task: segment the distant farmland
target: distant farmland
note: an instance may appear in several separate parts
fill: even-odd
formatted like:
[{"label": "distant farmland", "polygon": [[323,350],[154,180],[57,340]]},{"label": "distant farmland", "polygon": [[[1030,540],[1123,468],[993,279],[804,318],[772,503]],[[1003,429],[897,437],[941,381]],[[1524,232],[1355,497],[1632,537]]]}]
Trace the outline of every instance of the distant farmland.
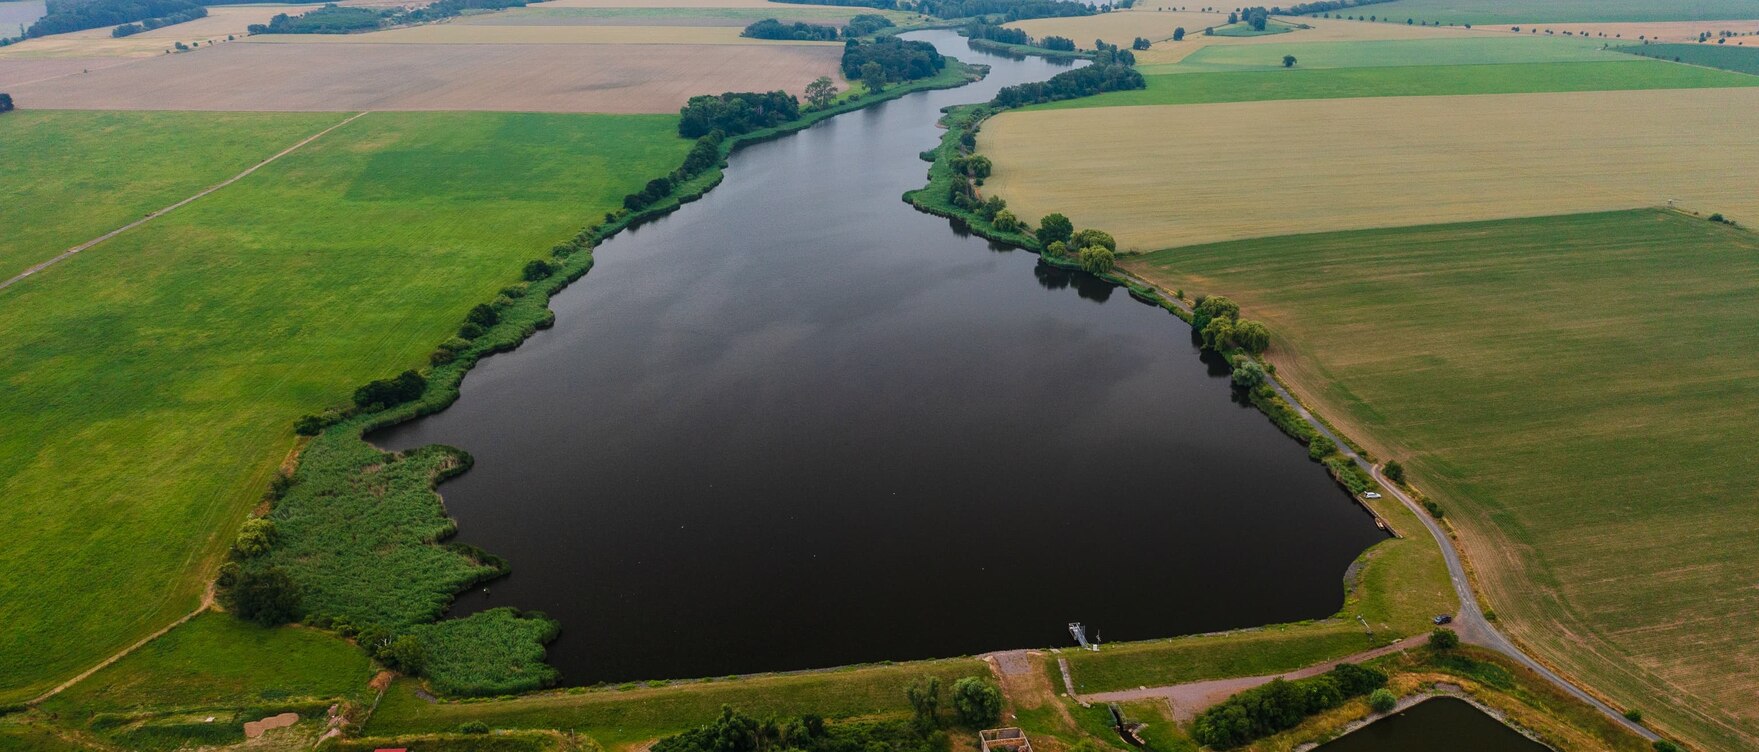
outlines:
[{"label": "distant farmland", "polygon": [[1449,24],[1489,24],[1583,22],[1638,22],[1643,21],[1748,19],[1759,17],[1753,0],[1397,0],[1391,3],[1344,10],[1347,15],[1373,15],[1402,22],[1406,17]]},{"label": "distant farmland", "polygon": [[1759,224],[1759,178],[1749,167],[1759,156],[1759,89],[1745,88],[1443,97],[1403,97],[1083,109],[1006,113],[988,122],[980,134],[980,147],[997,165],[985,192],[1003,197],[1025,218],[1061,210],[1081,225],[1111,230],[1126,248],[1147,250],[1219,240],[1349,228],[1383,227],[1653,206],[1675,198],[1688,207]]},{"label": "distant farmland", "polygon": [[[427,354],[457,328],[465,311],[518,279],[521,265],[621,203],[622,196],[677,166],[691,143],[675,135],[677,116],[595,116],[473,113],[370,113],[233,185],[0,292],[0,361],[7,364],[7,388],[0,391],[0,484],[0,528],[9,531],[0,564],[0,704],[22,701],[191,610],[239,524],[292,444],[293,419],[347,402],[355,386],[427,363]],[[71,162],[48,150],[9,155],[25,175],[58,168],[71,185],[100,176],[96,160]],[[237,121],[208,117],[183,123],[185,144],[225,138]],[[92,122],[89,113],[23,113],[60,122],[41,126],[64,132]],[[57,223],[57,207],[36,206],[29,216]]]},{"label": "distant farmland", "polygon": [[440,110],[642,113],[675,112],[692,95],[732,90],[800,90],[820,75],[837,76],[842,47],[831,45],[348,44],[345,49],[326,43],[273,44],[236,42],[61,79],[14,87],[11,92],[24,107],[77,109],[287,111]]},{"label": "distant farmland", "polygon": [[1681,62],[1694,65],[1713,67],[1755,75],[1759,75],[1759,38],[1753,38],[1755,45],[1751,47],[1707,44],[1668,44],[1648,45],[1624,48],[1620,50],[1637,55]]},{"label": "distant farmland", "polygon": [[1750,441],[1759,411],[1759,235],[1662,210],[1282,237],[1173,249],[1130,263],[1136,271],[1189,294],[1228,294],[1276,334],[1271,358],[1297,391],[1381,456],[1399,460],[1460,526],[1472,563],[1504,625],[1547,659],[1628,707],[1713,749],[1759,749],[1759,648],[1745,627],[1759,606],[1759,457]]},{"label": "distant farmland", "polygon": [[1199,50],[1177,65],[1143,65],[1144,74],[1218,71],[1279,70],[1283,54],[1297,56],[1300,69],[1384,66],[1427,66],[1600,61],[1623,59],[1619,54],[1600,49],[1600,43],[1582,40],[1531,37],[1510,35],[1501,36],[1445,37],[1429,39],[1396,39],[1350,42],[1299,42],[1289,36],[1289,43],[1272,45],[1212,45]]}]

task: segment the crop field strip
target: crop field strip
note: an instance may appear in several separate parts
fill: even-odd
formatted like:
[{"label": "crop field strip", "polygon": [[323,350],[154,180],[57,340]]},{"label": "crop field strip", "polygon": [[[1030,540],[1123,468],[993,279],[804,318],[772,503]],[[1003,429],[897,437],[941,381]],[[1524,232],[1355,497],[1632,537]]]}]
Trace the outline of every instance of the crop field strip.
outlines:
[{"label": "crop field strip", "polygon": [[1631,56],[1622,56],[1606,62],[1344,68],[1149,75],[1146,89],[1099,94],[1095,96],[1022,108],[1022,112],[1128,106],[1201,104],[1257,101],[1616,91],[1633,90],[1723,88],[1759,86],[1759,78],[1653,61],[1654,65],[1630,67]]},{"label": "crop field strip", "polygon": [[1140,68],[1145,75],[1176,73],[1263,70],[1281,70],[1283,55],[1296,55],[1300,69],[1369,67],[1382,66],[1434,66],[1484,64],[1586,62],[1628,59],[1617,53],[1600,49],[1600,43],[1577,40],[1509,36],[1456,37],[1338,42],[1298,42],[1293,36],[1286,45],[1217,45],[1201,48],[1178,64],[1145,65]]},{"label": "crop field strip", "polygon": [[[1494,32],[1447,27],[1425,27],[1308,17],[1300,17],[1298,21],[1311,27],[1281,34],[1241,37],[1205,36],[1200,29],[1187,28],[1187,34],[1181,42],[1157,41],[1149,50],[1136,52],[1139,63],[1145,65],[1176,63],[1202,49],[1221,46],[1276,47],[1288,44],[1334,42],[1355,42],[1385,40],[1431,40],[1457,38],[1482,39],[1494,36]],[[1082,44],[1089,43],[1083,37],[1072,37]]]},{"label": "crop field strip", "polygon": [[150,57],[162,55],[177,42],[205,45],[227,41],[228,36],[244,38],[250,24],[267,23],[273,16],[282,13],[295,15],[321,6],[305,5],[211,7],[207,17],[146,31],[122,38],[112,38],[110,26],[31,39],[0,48],[0,61],[17,58],[64,57]]},{"label": "crop field strip", "polygon": [[1759,47],[1732,47],[1725,45],[1687,44],[1661,44],[1627,48],[1623,50],[1638,56],[1653,56],[1664,60],[1673,59],[1689,65],[1713,67],[1759,76]]},{"label": "crop field strip", "polygon": [[[302,414],[343,402],[360,383],[424,363],[426,353],[453,330],[465,311],[517,277],[519,265],[612,207],[646,178],[676,167],[690,143],[675,136],[676,116],[587,116],[473,113],[372,113],[233,185],[56,266],[0,295],[0,358],[8,363],[8,389],[0,399],[0,454],[22,460],[0,470],[0,497],[30,501],[0,507],[0,526],[20,532],[0,555],[0,702],[25,699],[190,610],[211,567],[291,443],[291,421]],[[214,139],[233,121],[197,118],[183,129],[189,144]],[[67,128],[90,121],[91,113],[24,113],[36,117],[64,117]],[[48,161],[23,170],[69,169],[50,152],[21,157]],[[31,214],[55,223],[55,208],[33,207]]]},{"label": "crop field strip", "polygon": [[739,36],[743,26],[542,25],[522,26],[506,25],[429,24],[361,34],[315,35],[260,35],[248,40],[253,44],[289,43],[302,45],[413,44],[678,45],[832,46],[841,49],[842,42],[810,42],[766,40]]},{"label": "crop field strip", "polygon": [[1691,208],[1759,223],[1759,179],[1747,166],[1759,157],[1759,87],[1470,96],[1397,97],[1104,108],[1005,113],[985,124],[978,148],[996,164],[985,193],[1003,197],[1022,217],[1062,211],[1080,226],[1102,227],[1115,234],[1122,248],[1149,250],[1203,242],[1329,230],[1395,226],[1657,206],[1673,198]]},{"label": "crop field strip", "polygon": [[1346,9],[1340,12],[1346,15],[1375,15],[1401,25],[1405,18],[1447,24],[1502,25],[1517,24],[1583,22],[1711,21],[1759,17],[1753,0],[1678,0],[1670,2],[1657,2],[1653,0],[1396,0],[1390,3]]},{"label": "crop field strip", "polygon": [[841,48],[835,45],[351,44],[343,55],[330,44],[228,43],[212,48],[11,88],[15,100],[30,108],[152,110],[274,111],[449,110],[625,113],[675,113],[689,97],[709,91],[786,89],[797,92],[819,75],[838,76]]},{"label": "crop field strip", "polygon": [[1271,359],[1301,394],[1384,457],[1400,459],[1464,531],[1463,540],[1504,626],[1564,670],[1708,748],[1747,749],[1759,744],[1759,651],[1738,628],[1759,605],[1759,541],[1749,533],[1759,524],[1759,458],[1746,440],[1759,408],[1759,235],[1659,209],[1464,224],[1278,237],[1167,250],[1130,262],[1133,269],[1173,288],[1233,297],[1276,333]]}]

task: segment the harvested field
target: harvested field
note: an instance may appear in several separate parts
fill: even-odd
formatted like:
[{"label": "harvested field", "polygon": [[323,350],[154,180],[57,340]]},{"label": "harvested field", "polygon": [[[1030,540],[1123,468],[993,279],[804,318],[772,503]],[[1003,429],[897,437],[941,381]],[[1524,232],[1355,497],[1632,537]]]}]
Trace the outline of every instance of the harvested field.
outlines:
[{"label": "harvested field", "polygon": [[[16,87],[24,84],[48,80],[70,75],[78,75],[86,71],[139,62],[136,58],[110,57],[0,57],[0,87]],[[18,103],[23,107],[27,103]]]},{"label": "harvested field", "polygon": [[1600,49],[1601,43],[1578,40],[1508,36],[1502,37],[1451,38],[1301,43],[1266,45],[1213,45],[1199,49],[1180,63],[1142,66],[1143,74],[1254,70],[1280,70],[1283,54],[1296,55],[1300,69],[1329,68],[1568,62],[1627,59],[1618,53]]},{"label": "harvested field", "polygon": [[252,44],[345,45],[379,44],[502,44],[587,45],[688,45],[831,46],[841,50],[842,42],[804,42],[755,39],[740,36],[743,27],[728,26],[544,25],[521,26],[509,25],[472,25],[445,23],[415,26],[361,34],[333,35],[258,35],[247,40]]},{"label": "harvested field", "polygon": [[1062,211],[1079,225],[1106,228],[1131,250],[1148,250],[1221,240],[1354,228],[1386,227],[1654,206],[1675,198],[1692,209],[1721,212],[1746,223],[1759,223],[1759,174],[1748,168],[1759,156],[1759,88],[1458,96],[1406,97],[1052,110],[1001,114],[983,127],[979,147],[996,165],[985,191],[1005,198],[1024,218]]},{"label": "harvested field", "polygon": [[1396,0],[1392,3],[1344,11],[1351,15],[1373,15],[1401,21],[1406,18],[1450,24],[1488,24],[1591,22],[1637,22],[1683,20],[1695,21],[1755,18],[1754,0]]},{"label": "harvested field", "polygon": [[1480,38],[1490,36],[1494,32],[1449,28],[1425,27],[1308,17],[1291,17],[1287,19],[1311,26],[1288,33],[1244,37],[1204,36],[1201,29],[1187,29],[1188,34],[1182,42],[1158,42],[1149,50],[1136,53],[1139,62],[1144,65],[1179,62],[1199,49],[1211,46],[1234,45],[1284,45],[1294,43],[1369,41],[1376,40],[1411,39]]},{"label": "harvested field", "polygon": [[207,17],[144,32],[119,39],[111,36],[111,26],[37,38],[0,48],[0,59],[48,57],[149,57],[162,55],[177,42],[205,45],[227,41],[228,36],[245,38],[248,25],[265,23],[279,13],[299,14],[321,6],[313,5],[211,7]]},{"label": "harvested field", "polygon": [[1666,211],[1642,210],[1481,223],[1292,236],[1174,249],[1129,262],[1136,271],[1193,294],[1228,294],[1273,331],[1272,361],[1300,394],[1382,457],[1399,459],[1454,523],[1500,622],[1544,659],[1609,696],[1616,707],[1642,709],[1647,721],[1705,750],[1759,750],[1759,649],[1744,626],[1759,607],[1759,458],[1750,441],[1759,405],[1759,235]]},{"label": "harvested field", "polygon": [[908,13],[862,8],[834,8],[773,4],[771,8],[683,8],[673,7],[599,8],[553,7],[552,2],[540,5],[509,9],[501,12],[461,17],[449,23],[472,25],[645,25],[726,26],[742,27],[766,18],[775,18],[786,22],[799,21],[843,26],[856,13],[873,13],[889,17],[899,24],[918,16]]},{"label": "harvested field", "polygon": [[818,75],[838,76],[841,48],[834,45],[713,45],[351,44],[342,55],[333,44],[274,44],[234,43],[55,81],[15,87],[11,93],[29,107],[76,109],[303,111],[432,110],[652,113],[675,112],[689,97],[707,92],[784,89],[797,92]]},{"label": "harvested field", "polygon": [[[769,0],[665,0],[656,7],[673,8],[780,8],[783,4],[769,2]],[[550,0],[544,3],[544,7],[555,8],[630,8],[632,3],[640,0]],[[800,6],[798,7],[835,8],[838,6]],[[848,7],[838,8],[847,11]]]}]

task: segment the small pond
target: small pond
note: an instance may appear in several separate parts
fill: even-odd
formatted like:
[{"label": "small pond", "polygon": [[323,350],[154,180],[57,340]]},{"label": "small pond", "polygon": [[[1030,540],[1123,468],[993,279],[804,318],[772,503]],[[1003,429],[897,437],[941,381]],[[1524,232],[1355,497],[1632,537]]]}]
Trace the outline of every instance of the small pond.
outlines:
[{"label": "small pond", "polygon": [[1451,697],[1439,697],[1416,704],[1408,709],[1377,721],[1317,748],[1312,752],[1551,752],[1550,748],[1530,739],[1463,700]]}]

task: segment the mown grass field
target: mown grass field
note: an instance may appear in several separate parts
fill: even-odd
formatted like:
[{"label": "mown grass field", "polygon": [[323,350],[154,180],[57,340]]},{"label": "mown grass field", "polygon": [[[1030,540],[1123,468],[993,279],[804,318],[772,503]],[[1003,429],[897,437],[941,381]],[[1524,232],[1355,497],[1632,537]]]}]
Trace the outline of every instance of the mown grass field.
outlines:
[{"label": "mown grass field", "polygon": [[57,112],[20,110],[0,120],[0,184],[6,187],[0,210],[0,282],[15,276],[26,268],[211,186],[345,118],[340,114],[289,114],[229,113],[209,115],[158,112],[123,115],[94,112]]},{"label": "mown grass field", "polygon": [[1621,52],[1667,60],[1673,60],[1690,65],[1705,66],[1750,74],[1759,75],[1759,46],[1737,46],[1693,43],[1695,44],[1659,44],[1620,48]]},{"label": "mown grass field", "polygon": [[372,737],[452,731],[464,722],[481,721],[495,728],[576,730],[614,751],[712,721],[725,704],[759,717],[817,714],[829,719],[899,717],[910,714],[904,688],[920,676],[939,676],[944,689],[963,676],[990,676],[986,663],[967,658],[707,681],[655,687],[635,686],[550,692],[503,700],[432,703],[415,696],[415,683],[401,680],[390,688],[364,731]]},{"label": "mown grass field", "polygon": [[0,393],[0,455],[13,459],[0,470],[0,528],[12,531],[0,562],[0,703],[26,699],[192,609],[216,559],[292,444],[291,422],[300,415],[345,402],[358,384],[425,364],[427,352],[453,332],[465,311],[518,278],[521,265],[619,204],[623,195],[677,166],[690,143],[675,136],[675,116],[372,113],[216,194],[88,251],[0,294],[0,351],[8,388]]},{"label": "mown grass field", "polygon": [[1275,70],[1212,73],[1146,75],[1147,89],[1110,92],[1088,97],[1031,106],[1022,111],[1149,105],[1165,105],[1286,100],[1597,91],[1706,88],[1759,86],[1759,78],[1656,61],[1617,59],[1605,62],[1579,63],[1526,63],[1495,65],[1454,65]]},{"label": "mown grass field", "polygon": [[1759,651],[1740,627],[1759,606],[1759,538],[1759,459],[1746,438],[1759,412],[1759,235],[1659,209],[1492,222],[1282,237],[1168,250],[1131,263],[1135,271],[1192,293],[1228,294],[1275,333],[1271,360],[1300,393],[1382,457],[1399,459],[1460,528],[1468,556],[1504,626],[1547,660],[1667,729],[1713,750],[1759,747]]},{"label": "mown grass field", "polygon": [[[1018,216],[1034,218],[1061,211],[1079,226],[1105,228],[1128,250],[1154,250],[1188,244],[1308,232],[1637,208],[1677,200],[1684,206],[1759,224],[1759,179],[1748,166],[1759,157],[1759,141],[1747,135],[1759,127],[1759,87],[1460,96],[1391,97],[1008,112],[987,121],[979,135],[979,148],[995,165],[984,191],[1005,198]],[[1746,83],[1753,77],[1725,74]]]},{"label": "mown grass field", "polygon": [[1651,0],[1396,0],[1395,2],[1344,10],[1345,15],[1375,15],[1402,23],[1405,18],[1449,24],[1488,24],[1582,22],[1628,22],[1682,20],[1713,20],[1759,18],[1759,12],[1751,0],[1673,0],[1666,2]]},{"label": "mown grass field", "polygon": [[1387,66],[1442,66],[1484,64],[1608,61],[1625,60],[1619,54],[1599,49],[1600,44],[1589,41],[1507,35],[1424,39],[1396,39],[1347,42],[1299,42],[1292,36],[1289,44],[1215,45],[1201,48],[1178,64],[1143,65],[1143,74],[1255,70],[1281,70],[1283,55],[1296,55],[1300,69]]}]

